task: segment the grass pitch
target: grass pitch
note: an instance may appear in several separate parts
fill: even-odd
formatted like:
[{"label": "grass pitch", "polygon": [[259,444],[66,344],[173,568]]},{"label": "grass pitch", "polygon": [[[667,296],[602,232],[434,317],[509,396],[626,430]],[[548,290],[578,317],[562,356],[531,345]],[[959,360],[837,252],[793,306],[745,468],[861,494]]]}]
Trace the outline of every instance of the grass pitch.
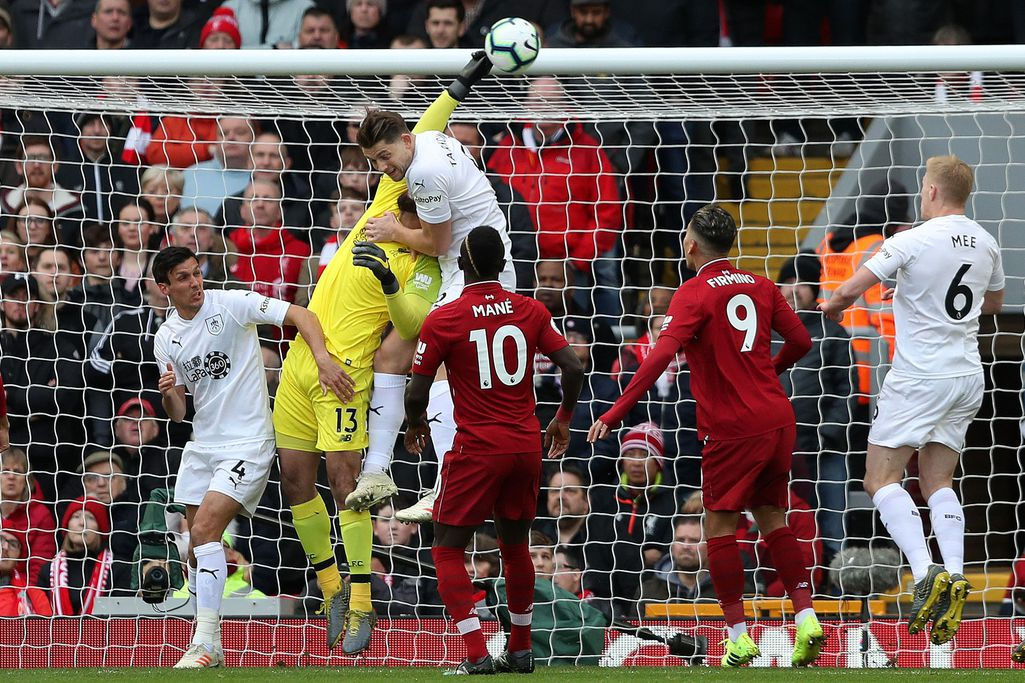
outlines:
[{"label": "grass pitch", "polygon": [[[678,681],[682,679],[753,681],[761,683],[828,680],[893,681],[937,683],[978,679],[1022,683],[1022,670],[860,669],[759,669],[723,670],[716,667],[690,668],[630,668],[554,667],[540,668],[531,677],[536,680],[551,680],[557,676],[561,683],[607,683],[651,681]],[[102,669],[38,669],[0,672],[0,681],[65,682],[102,681],[106,683],[131,683],[137,681],[169,683],[200,681],[259,681],[263,683],[339,682],[347,679],[365,683],[408,681],[442,681],[443,670],[438,668],[318,668],[283,668],[233,668],[198,670],[108,668]],[[514,675],[502,675],[484,679],[489,681],[517,680],[523,683],[531,679]]]}]

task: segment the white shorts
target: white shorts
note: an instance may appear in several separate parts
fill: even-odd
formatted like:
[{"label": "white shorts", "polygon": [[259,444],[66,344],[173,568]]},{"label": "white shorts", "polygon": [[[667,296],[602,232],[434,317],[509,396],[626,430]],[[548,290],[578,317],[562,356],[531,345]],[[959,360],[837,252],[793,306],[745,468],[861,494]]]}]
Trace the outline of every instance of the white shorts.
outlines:
[{"label": "white shorts", "polygon": [[184,448],[175,486],[174,502],[186,505],[199,506],[208,491],[214,491],[224,494],[241,504],[247,516],[253,515],[266,487],[275,454],[275,439],[218,448],[203,448],[190,441]]},{"label": "white shorts", "polygon": [[[431,311],[453,301],[461,295],[464,285],[464,271],[458,270],[450,279],[443,278],[438,298],[432,306]],[[506,291],[516,292],[516,277],[511,260],[507,260],[506,266],[499,277],[499,282]]]},{"label": "white shorts", "polygon": [[911,446],[917,448],[931,442],[939,443],[959,452],[963,449],[966,432],[982,404],[985,384],[982,373],[952,378],[919,378],[903,376],[891,371],[885,379],[876,404],[876,413],[867,439],[871,444],[889,448]]}]

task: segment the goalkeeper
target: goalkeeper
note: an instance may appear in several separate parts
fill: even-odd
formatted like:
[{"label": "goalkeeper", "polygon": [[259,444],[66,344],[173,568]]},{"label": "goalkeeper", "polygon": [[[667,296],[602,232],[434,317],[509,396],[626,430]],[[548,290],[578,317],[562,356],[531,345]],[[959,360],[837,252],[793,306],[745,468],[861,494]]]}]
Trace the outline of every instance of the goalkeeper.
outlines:
[{"label": "goalkeeper", "polygon": [[[324,272],[308,305],[323,325],[328,350],[355,381],[355,397],[347,403],[319,388],[316,364],[305,340],[297,336],[283,365],[274,408],[274,425],[281,470],[282,488],[289,501],[297,534],[316,572],[328,622],[328,647],[335,647],[344,634],[343,653],[354,654],[368,648],[376,618],[370,599],[371,519],[367,509],[357,511],[344,505],[361,469],[363,449],[392,451],[395,431],[375,425],[382,417],[369,412],[370,405],[399,405],[400,419],[405,374],[374,375],[374,358],[389,318],[401,338],[414,339],[440,288],[441,278],[437,259],[415,253],[397,243],[364,244],[366,219],[399,211],[399,197],[406,193],[406,181],[394,181],[385,176],[381,180],[373,201]],[[443,131],[452,113],[474,84],[492,69],[483,52],[477,52],[452,84],[426,109],[414,131]],[[331,544],[331,517],[315,486],[321,452],[325,457],[330,488],[339,510],[339,525],[351,577],[351,587],[343,584]],[[382,435],[392,440],[392,444],[374,444]],[[408,366],[411,359],[406,355],[398,365]]]}]

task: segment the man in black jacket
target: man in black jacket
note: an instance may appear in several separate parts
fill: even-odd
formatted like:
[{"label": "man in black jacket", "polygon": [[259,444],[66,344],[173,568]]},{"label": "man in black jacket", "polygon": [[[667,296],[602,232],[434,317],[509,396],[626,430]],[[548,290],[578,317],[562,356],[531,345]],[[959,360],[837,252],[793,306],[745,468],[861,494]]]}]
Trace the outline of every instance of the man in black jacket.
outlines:
[{"label": "man in black jacket", "polygon": [[[778,278],[779,289],[798,315],[812,339],[812,349],[790,370],[780,375],[783,386],[791,400],[797,419],[797,438],[795,446],[795,491],[818,510],[817,519],[828,559],[840,550],[844,534],[843,520],[846,504],[847,456],[849,445],[847,430],[852,420],[852,354],[849,336],[843,327],[823,316],[816,308],[821,270],[819,258],[815,254],[801,253],[783,265]],[[774,345],[783,342],[774,337]],[[801,477],[801,469],[805,470],[807,476]]]},{"label": "man in black jacket", "polygon": [[133,48],[178,49],[195,48],[199,46],[199,35],[208,17],[182,7],[182,0],[148,0],[146,11],[139,13],[134,19],[134,32],[132,43]]},{"label": "man in black jacket", "polygon": [[83,112],[76,115],[74,121],[79,134],[77,144],[60,166],[56,175],[59,185],[80,194],[85,218],[103,223],[110,223],[115,217],[114,211],[130,198],[139,195],[138,167],[128,166],[114,161],[114,156],[120,157],[120,150],[112,150],[110,146],[111,125],[106,117],[96,112]]}]

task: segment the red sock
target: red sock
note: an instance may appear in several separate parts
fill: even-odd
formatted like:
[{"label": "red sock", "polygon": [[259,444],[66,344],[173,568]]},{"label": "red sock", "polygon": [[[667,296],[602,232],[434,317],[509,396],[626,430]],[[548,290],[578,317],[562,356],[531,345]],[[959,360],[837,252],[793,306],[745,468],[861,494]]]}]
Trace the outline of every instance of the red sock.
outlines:
[{"label": "red sock", "polygon": [[812,606],[810,574],[804,562],[804,553],[791,528],[784,526],[767,535],[765,538],[773,564],[782,581],[793,604],[795,614]]},{"label": "red sock", "polygon": [[735,536],[722,536],[709,539],[707,543],[707,551],[709,570],[717,597],[728,626],[746,622],[743,605],[744,567]]},{"label": "red sock", "polygon": [[485,658],[488,654],[473,599],[474,589],[464,567],[464,549],[434,546],[432,550],[432,557],[435,563],[439,593],[466,646],[468,659],[476,661]]},{"label": "red sock", "polygon": [[507,544],[500,542],[499,545],[504,568],[508,606],[512,622],[508,650],[514,653],[532,649],[531,636],[531,621],[534,593],[535,572],[529,552],[528,544]]}]

